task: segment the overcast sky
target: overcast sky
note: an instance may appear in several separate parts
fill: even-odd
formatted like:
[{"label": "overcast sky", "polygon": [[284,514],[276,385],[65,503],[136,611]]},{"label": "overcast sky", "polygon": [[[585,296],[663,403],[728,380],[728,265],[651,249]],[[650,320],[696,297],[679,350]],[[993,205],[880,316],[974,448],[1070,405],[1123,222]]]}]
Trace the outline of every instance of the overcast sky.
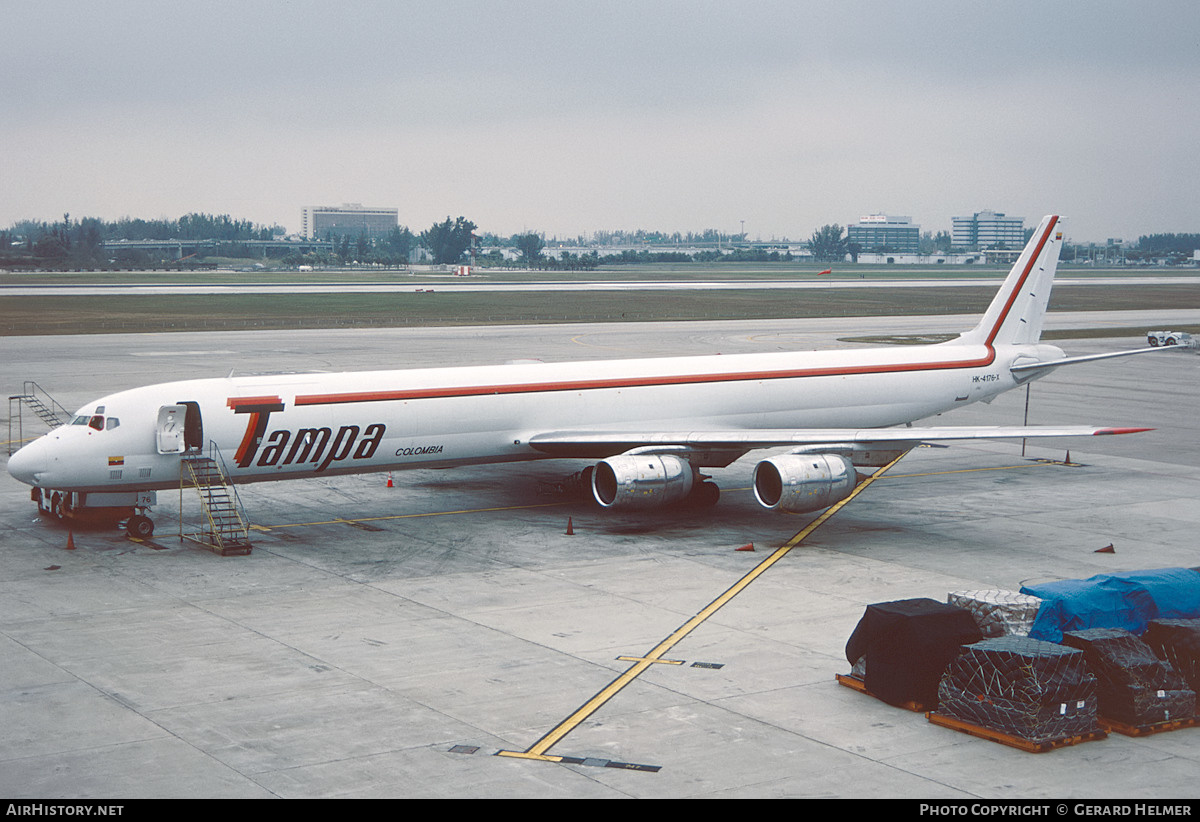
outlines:
[{"label": "overcast sky", "polygon": [[21,219],[175,217],[198,210],[299,230],[302,206],[358,203],[399,208],[400,221],[418,231],[447,216],[465,215],[485,231],[508,234],[528,229],[565,237],[612,229],[745,231],[752,237],[806,239],[820,226],[878,212],[910,216],[927,231],[950,230],[950,217],[989,208],[1026,218],[1027,227],[1051,211],[1068,216],[1068,237],[1082,241],[1200,228],[1200,2],[1005,0],[1001,2],[563,2],[369,2],[225,2],[8,0],[0,5],[0,227]]}]

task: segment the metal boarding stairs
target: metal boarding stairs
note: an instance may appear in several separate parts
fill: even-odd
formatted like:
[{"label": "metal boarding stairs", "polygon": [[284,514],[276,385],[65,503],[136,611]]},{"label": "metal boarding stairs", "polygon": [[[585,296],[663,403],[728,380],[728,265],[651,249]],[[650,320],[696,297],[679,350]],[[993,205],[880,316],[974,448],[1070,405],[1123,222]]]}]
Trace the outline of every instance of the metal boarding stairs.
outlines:
[{"label": "metal boarding stairs", "polygon": [[[190,539],[223,556],[251,554],[249,528],[239,496],[224,467],[224,462],[215,443],[210,443],[208,456],[198,452],[184,454],[181,459],[180,494],[180,537]],[[198,490],[207,530],[197,534],[184,534],[183,529],[183,489],[190,484]]]},{"label": "metal boarding stairs", "polygon": [[[24,411],[28,409],[52,430],[68,422],[72,415],[35,382],[27,380],[23,382],[22,393],[9,396],[8,438],[8,456],[12,456],[24,442]],[[14,422],[16,430],[14,437]]]}]

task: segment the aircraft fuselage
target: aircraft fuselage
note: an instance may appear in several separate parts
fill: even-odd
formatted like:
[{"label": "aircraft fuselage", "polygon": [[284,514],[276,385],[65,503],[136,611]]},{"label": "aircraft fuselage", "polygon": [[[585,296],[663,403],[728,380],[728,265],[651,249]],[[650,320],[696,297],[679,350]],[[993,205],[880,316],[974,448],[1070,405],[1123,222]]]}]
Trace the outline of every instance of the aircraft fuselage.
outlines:
[{"label": "aircraft fuselage", "polygon": [[75,420],[26,447],[10,460],[10,472],[31,485],[65,491],[151,490],[178,486],[181,453],[216,442],[232,479],[239,482],[540,459],[549,455],[530,445],[531,436],[564,428],[622,430],[877,428],[911,422],[997,395],[1018,385],[1008,366],[1018,359],[1048,361],[1064,357],[1059,349],[1047,345],[1007,346],[1000,354],[991,345],[950,343],[928,346],[569,363],[542,363],[369,372],[200,379],[161,384],[115,393],[84,406]]}]

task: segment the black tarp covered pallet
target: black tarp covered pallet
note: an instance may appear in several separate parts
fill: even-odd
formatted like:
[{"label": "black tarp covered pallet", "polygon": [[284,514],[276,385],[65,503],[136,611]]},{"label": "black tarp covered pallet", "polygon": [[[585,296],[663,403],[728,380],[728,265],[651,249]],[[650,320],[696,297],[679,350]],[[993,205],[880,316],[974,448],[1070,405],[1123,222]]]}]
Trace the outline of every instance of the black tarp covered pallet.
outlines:
[{"label": "black tarp covered pallet", "polygon": [[962,645],[978,641],[983,636],[971,613],[964,609],[925,598],[917,598],[869,605],[846,645],[846,658],[853,664],[865,658],[865,674],[861,677],[867,693],[897,707],[921,706],[920,710],[936,705],[938,683],[947,665],[959,652]]},{"label": "black tarp covered pallet", "polygon": [[[864,680],[852,674],[837,674],[836,679],[839,684],[870,696],[875,696],[867,688]],[[899,707],[913,712],[922,713],[926,712],[932,708],[932,704],[919,703],[912,701],[908,701],[893,707]]]}]

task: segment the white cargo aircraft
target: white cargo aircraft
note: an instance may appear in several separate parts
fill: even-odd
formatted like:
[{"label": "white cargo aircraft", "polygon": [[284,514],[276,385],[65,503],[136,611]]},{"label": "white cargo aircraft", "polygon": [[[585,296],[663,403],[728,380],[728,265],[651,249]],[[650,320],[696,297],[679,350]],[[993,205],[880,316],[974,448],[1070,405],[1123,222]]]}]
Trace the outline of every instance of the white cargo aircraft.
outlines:
[{"label": "white cargo aircraft", "polygon": [[147,537],[154,528],[146,513],[156,490],[180,485],[181,460],[215,443],[235,483],[554,458],[599,460],[589,473],[592,495],[605,508],[650,507],[682,502],[712,504],[720,493],[699,469],[726,466],[751,450],[791,446],[791,451],[759,461],[753,473],[754,493],[763,507],[791,512],[817,511],[847,497],[856,483],[856,466],[879,466],[924,441],[1122,434],[1146,429],[1093,427],[911,427],[911,422],[1009,391],[1059,366],[1154,349],[1070,358],[1039,339],[1063,236],[1058,216],[1044,217],[978,325],[952,341],[933,345],[849,350],[443,368],[351,373],[216,378],[181,381],[118,392],[89,403],[67,424],[25,446],[8,461],[10,474],[33,487],[33,499],[60,516],[105,507],[129,512],[129,532]]}]

